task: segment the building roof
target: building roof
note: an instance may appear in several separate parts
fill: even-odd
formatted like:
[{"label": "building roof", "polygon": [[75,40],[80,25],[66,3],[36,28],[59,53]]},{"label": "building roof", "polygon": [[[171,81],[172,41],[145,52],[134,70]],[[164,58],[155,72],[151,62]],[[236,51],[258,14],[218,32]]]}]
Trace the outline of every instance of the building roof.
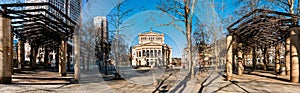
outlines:
[{"label": "building roof", "polygon": [[150,43],[140,44],[139,44],[135,46],[132,47],[134,48],[144,46],[162,46],[169,47],[171,49],[173,48],[170,46],[165,45],[167,44],[163,44],[152,42],[148,42]]},{"label": "building roof", "polygon": [[164,36],[163,32],[162,34],[155,32],[152,31],[152,27],[150,30],[150,32],[146,32],[138,35],[141,36],[150,36],[148,35],[153,36],[151,35],[160,36]]}]

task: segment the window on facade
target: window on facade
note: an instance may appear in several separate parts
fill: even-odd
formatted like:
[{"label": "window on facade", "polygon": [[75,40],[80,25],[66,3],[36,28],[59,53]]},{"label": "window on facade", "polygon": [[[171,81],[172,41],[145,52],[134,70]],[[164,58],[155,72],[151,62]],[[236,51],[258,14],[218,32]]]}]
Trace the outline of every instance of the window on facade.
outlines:
[{"label": "window on facade", "polygon": [[147,56],[144,54],[146,54],[144,49],[143,52],[142,56]]},{"label": "window on facade", "polygon": [[146,37],[141,37],[141,40],[146,40]]},{"label": "window on facade", "polygon": [[157,37],[156,40],[162,40],[162,38],[161,37]]},{"label": "window on facade", "polygon": [[147,50],[146,56],[149,57],[149,50]]},{"label": "window on facade", "polygon": [[158,56],[161,56],[161,51],[159,49],[158,54]]}]

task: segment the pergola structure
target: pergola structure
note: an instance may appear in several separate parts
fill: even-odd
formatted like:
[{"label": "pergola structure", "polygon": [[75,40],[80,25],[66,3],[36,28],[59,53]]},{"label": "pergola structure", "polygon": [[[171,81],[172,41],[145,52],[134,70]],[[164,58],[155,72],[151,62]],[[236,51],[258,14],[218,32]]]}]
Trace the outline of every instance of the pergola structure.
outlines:
[{"label": "pergola structure", "polygon": [[[25,56],[24,42],[29,42],[31,49],[31,53],[30,60],[35,61],[39,46],[45,48],[45,55],[49,55],[49,50],[56,50],[60,57],[56,57],[56,62],[59,67],[59,72],[62,76],[66,76],[66,63],[70,60],[70,55],[68,56],[66,55],[72,53],[72,50],[67,48],[71,46],[66,42],[69,40],[74,38],[73,42],[76,43],[79,37],[73,37],[73,33],[74,33],[77,22],[69,18],[68,14],[66,14],[53,5],[49,3],[17,3],[15,4],[0,4],[0,50],[0,83],[10,83],[12,78],[11,77],[12,72],[13,42],[13,34],[19,38],[18,49],[18,60],[21,64],[21,68],[25,67],[24,66]],[[77,75],[79,71],[79,62],[75,62],[75,75]],[[76,48],[76,45],[74,45],[75,51],[78,55],[79,48]],[[31,67],[34,68],[36,66],[35,62],[31,62]],[[44,60],[48,60],[48,56],[45,56]],[[78,79],[78,76],[75,76],[75,79]]]},{"label": "pergola structure", "polygon": [[[299,16],[287,13],[261,9],[257,9],[247,14],[232,24],[227,28],[229,33],[227,37],[227,53],[226,60],[227,80],[232,80],[233,67],[232,66],[235,60],[238,59],[238,75],[242,75],[244,69],[243,64],[243,53],[247,50],[253,50],[254,52],[250,52],[253,56],[251,57],[255,57],[255,53],[255,49],[259,48],[263,48],[266,50],[268,47],[275,46],[276,55],[275,58],[275,72],[279,72],[280,68],[279,53],[279,49],[278,44],[283,43],[286,45],[286,53],[285,58],[287,74],[291,76],[291,82],[299,82],[299,63],[298,54],[297,50],[299,49],[299,45],[297,41],[299,37],[298,33],[299,33],[300,29],[298,24],[298,20]],[[238,58],[233,58],[235,54]],[[254,67],[256,65],[255,62],[253,62]]]}]

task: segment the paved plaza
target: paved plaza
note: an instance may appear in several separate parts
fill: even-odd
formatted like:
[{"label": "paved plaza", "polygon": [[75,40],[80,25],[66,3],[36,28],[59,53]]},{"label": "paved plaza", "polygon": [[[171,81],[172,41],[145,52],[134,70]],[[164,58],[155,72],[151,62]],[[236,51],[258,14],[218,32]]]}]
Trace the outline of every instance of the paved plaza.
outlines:
[{"label": "paved plaza", "polygon": [[[211,93],[215,92],[220,93],[243,93],[247,92],[254,93],[252,92],[261,93],[295,93],[300,92],[300,84],[287,82],[288,76],[278,76],[268,73],[269,72],[257,71],[252,72],[249,74],[244,74],[241,76],[233,75],[233,81],[225,81],[224,75],[225,75],[224,71],[211,69],[212,68],[205,72],[197,73],[197,76],[193,79],[189,79],[184,77],[184,71],[179,68],[167,69],[161,74],[152,74],[154,70],[136,71],[140,74],[125,79],[115,80],[113,74],[106,75],[99,73],[96,67],[91,67],[90,71],[82,71],[81,79],[78,83],[74,82],[72,77],[73,73],[68,73],[67,77],[60,77],[58,73],[54,71],[45,71],[41,70],[31,71],[24,71],[13,74],[13,84],[1,84],[0,89],[1,93],[64,93],[68,92],[77,93],[141,93],[139,92],[149,93],[153,92],[158,93],[196,93],[200,92],[205,93]],[[126,74],[133,73],[137,72],[130,72],[136,69],[127,69]]]}]

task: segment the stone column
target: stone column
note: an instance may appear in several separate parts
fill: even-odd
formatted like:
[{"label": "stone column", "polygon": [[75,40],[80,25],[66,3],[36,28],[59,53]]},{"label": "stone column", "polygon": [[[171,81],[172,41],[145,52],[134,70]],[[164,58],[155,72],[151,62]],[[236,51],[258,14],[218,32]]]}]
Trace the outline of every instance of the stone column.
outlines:
[{"label": "stone column", "polygon": [[155,52],[153,48],[152,51],[152,56],[155,57]]},{"label": "stone column", "polygon": [[280,62],[279,49],[279,44],[275,46],[275,73],[278,74],[279,74],[280,70]]},{"label": "stone column", "polygon": [[291,82],[299,82],[299,58],[298,58],[299,56],[297,50],[297,46],[299,45],[298,41],[299,43],[298,38],[299,38],[298,33],[299,33],[297,29],[296,28],[292,28],[290,32],[291,42],[291,46],[290,44],[291,50],[291,69],[290,78]]},{"label": "stone column", "polygon": [[21,63],[21,70],[25,69],[24,68],[25,56],[25,52],[24,41],[20,39],[19,38],[18,47],[18,61],[20,65]]},{"label": "stone column", "polygon": [[67,71],[71,71],[71,64],[72,56],[71,58],[72,49],[71,51],[70,47],[68,47],[67,54]]},{"label": "stone column", "polygon": [[143,48],[141,51],[141,57],[143,57]]},{"label": "stone column", "polygon": [[53,49],[56,51],[55,56],[55,68],[58,69],[59,67],[59,49],[55,48],[57,49]]},{"label": "stone column", "polygon": [[285,53],[285,59],[286,71],[286,75],[288,75],[289,77],[290,73],[290,61],[291,63],[290,59],[291,61],[290,56],[290,51],[291,53],[290,48],[291,50],[290,45],[290,37],[286,39]]},{"label": "stone column", "polygon": [[11,36],[11,28],[10,23],[11,25],[11,20],[8,18],[0,17],[0,83],[11,83],[12,79],[11,74],[12,76],[12,54],[13,54],[11,50],[12,50],[13,47],[12,46],[13,41],[10,36]]},{"label": "stone column", "polygon": [[67,58],[66,60],[67,46],[67,42],[64,40],[62,40],[61,43],[61,45],[59,49],[59,72],[61,76],[66,76],[66,64]]},{"label": "stone column", "polygon": [[232,36],[230,35],[228,35],[226,39],[226,43],[227,47],[225,48],[227,48],[226,59],[226,72],[227,78],[225,79],[229,80],[232,80],[232,72],[233,74],[232,67],[233,59],[232,44]]},{"label": "stone column", "polygon": [[32,42],[30,46],[31,47],[30,52],[30,61],[31,69],[34,70],[36,66],[36,59],[34,58],[36,58],[35,54],[36,56],[36,52],[35,49],[36,51],[36,46],[32,45],[34,44]]},{"label": "stone column", "polygon": [[256,57],[256,48],[253,48],[252,51],[252,58],[253,70],[257,69],[256,68],[256,62],[257,64]]},{"label": "stone column", "polygon": [[162,48],[162,52],[161,50],[162,54],[162,64],[166,63],[165,62],[165,50],[163,45]]},{"label": "stone column", "polygon": [[74,49],[73,47],[74,51],[74,57],[75,57],[73,62],[74,64],[74,78],[76,81],[80,80],[80,40],[78,35],[76,34],[75,33],[73,37],[74,41]]},{"label": "stone column", "polygon": [[263,65],[263,69],[266,71],[268,69],[269,59],[268,61],[269,57],[268,49],[265,45],[263,53],[264,57],[263,63],[265,63]]},{"label": "stone column", "polygon": [[242,75],[244,70],[243,63],[243,52],[241,48],[242,48],[242,43],[238,43],[240,44],[238,45],[240,49],[239,48],[237,55],[238,53],[238,75]]},{"label": "stone column", "polygon": [[48,67],[49,57],[49,52],[47,48],[45,48],[44,59],[44,66]]}]

